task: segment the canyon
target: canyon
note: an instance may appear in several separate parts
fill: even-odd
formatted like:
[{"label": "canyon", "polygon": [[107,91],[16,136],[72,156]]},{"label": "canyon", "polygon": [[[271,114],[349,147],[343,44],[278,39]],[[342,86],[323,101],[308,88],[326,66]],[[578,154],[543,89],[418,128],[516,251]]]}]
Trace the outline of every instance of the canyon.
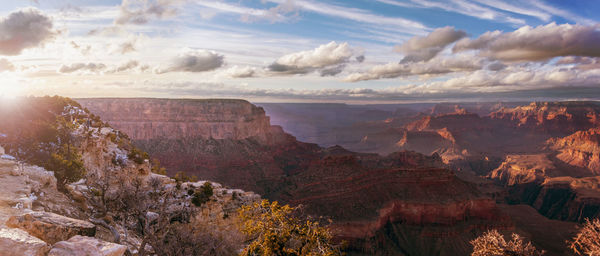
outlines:
[{"label": "canyon", "polygon": [[[359,255],[392,253],[398,255],[466,255],[470,249],[468,241],[487,229],[496,228],[504,232],[515,231],[527,234],[540,227],[529,225],[516,226],[522,222],[549,223],[547,217],[561,221],[581,221],[584,217],[596,217],[598,206],[595,167],[594,135],[577,135],[585,140],[579,144],[570,134],[595,127],[599,108],[595,103],[535,103],[439,104],[414,104],[371,106],[349,106],[341,104],[288,104],[264,103],[259,107],[242,100],[97,99],[77,99],[82,105],[131,137],[133,142],[159,160],[172,176],[179,171],[260,194],[266,198],[305,207],[307,214],[331,219],[336,235],[350,242],[349,252]],[[559,241],[558,237],[541,236],[533,243],[548,245],[550,255],[565,255],[561,249],[547,241]],[[572,234],[574,222],[561,222],[562,237]],[[301,142],[283,130],[290,126],[295,135],[314,143]],[[269,110],[277,116],[268,117]]]}]

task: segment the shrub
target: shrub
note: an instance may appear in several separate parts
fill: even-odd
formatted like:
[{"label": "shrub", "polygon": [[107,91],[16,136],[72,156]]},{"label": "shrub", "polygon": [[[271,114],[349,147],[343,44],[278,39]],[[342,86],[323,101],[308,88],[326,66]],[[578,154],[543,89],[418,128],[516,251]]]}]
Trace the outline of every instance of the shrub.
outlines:
[{"label": "shrub", "polygon": [[128,158],[135,162],[135,163],[140,164],[144,163],[144,160],[149,158],[149,154],[143,151],[142,151],[135,147],[132,147],[128,154]]},{"label": "shrub", "polygon": [[195,175],[189,176],[185,173],[180,171],[178,172],[177,172],[173,178],[178,182],[193,182],[197,181],[197,177]]},{"label": "shrub", "polygon": [[238,211],[241,219],[241,231],[249,237],[251,242],[240,254],[245,256],[254,255],[270,256],[275,255],[315,255],[324,255],[328,256],[341,255],[341,252],[338,247],[332,243],[332,236],[328,229],[319,225],[319,223],[308,220],[304,220],[295,216],[297,208],[286,205],[282,206],[277,201],[271,202],[264,200],[249,206],[244,206]]},{"label": "shrub", "polygon": [[151,172],[162,175],[167,175],[167,173],[166,168],[162,167],[161,168],[160,162],[158,159],[154,158],[153,160],[152,158],[152,163]]},{"label": "shrub", "polygon": [[213,193],[213,188],[210,182],[205,182],[201,188],[200,189],[200,190],[195,192],[192,199],[192,203],[198,207],[209,201],[214,192]]},{"label": "shrub", "polygon": [[481,236],[469,242],[473,245],[473,251],[471,256],[505,256],[509,255],[514,256],[536,256],[543,255],[545,251],[539,251],[530,243],[532,242],[525,243],[522,237],[517,234],[512,233],[512,240],[506,241],[503,236],[496,230],[492,230],[485,233]]},{"label": "shrub", "polygon": [[586,221],[577,234],[570,243],[570,248],[578,255],[600,256],[600,220],[596,219],[592,221],[586,218]]},{"label": "shrub", "polygon": [[52,153],[50,157],[46,163],[42,165],[45,168],[53,171],[55,176],[57,179],[58,184],[61,189],[68,183],[77,181],[84,177],[85,171],[80,155],[73,151],[70,152],[64,152]]}]

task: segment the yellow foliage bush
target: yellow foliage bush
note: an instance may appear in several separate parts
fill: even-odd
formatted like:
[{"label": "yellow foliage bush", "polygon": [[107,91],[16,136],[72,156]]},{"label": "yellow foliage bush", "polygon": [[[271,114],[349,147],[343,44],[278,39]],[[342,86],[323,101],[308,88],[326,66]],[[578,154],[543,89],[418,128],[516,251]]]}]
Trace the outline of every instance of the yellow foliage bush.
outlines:
[{"label": "yellow foliage bush", "polygon": [[241,222],[241,231],[249,237],[251,242],[241,253],[242,256],[272,256],[276,255],[287,256],[333,256],[342,255],[339,249],[332,241],[332,235],[328,229],[322,226],[317,221],[304,220],[294,215],[298,208],[287,205],[280,205],[277,201],[271,202],[267,200],[263,200],[259,203],[242,207],[239,211]]}]

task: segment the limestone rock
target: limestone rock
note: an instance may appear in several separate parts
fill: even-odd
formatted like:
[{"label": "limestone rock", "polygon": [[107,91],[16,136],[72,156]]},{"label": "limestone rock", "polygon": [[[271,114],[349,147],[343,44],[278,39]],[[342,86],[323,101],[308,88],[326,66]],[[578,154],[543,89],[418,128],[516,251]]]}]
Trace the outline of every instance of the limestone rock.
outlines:
[{"label": "limestone rock", "polygon": [[22,256],[44,256],[49,251],[50,247],[43,241],[35,237],[30,235],[26,232],[22,230],[18,229],[8,229],[4,228],[0,230],[0,255],[3,256],[21,255]]},{"label": "limestone rock", "polygon": [[557,158],[566,163],[571,165],[588,169],[594,176],[600,174],[600,128],[593,128],[591,129],[582,131],[578,131],[568,136],[561,138],[552,138],[547,141],[548,146],[552,149],[558,151]]},{"label": "limestone rock", "polygon": [[107,242],[91,237],[77,235],[66,241],[62,241],[55,244],[47,256],[79,256],[83,255],[90,256],[123,256],[127,248],[127,247],[123,245]]},{"label": "limestone rock", "polygon": [[532,129],[541,132],[557,135],[561,134],[566,135],[577,131],[596,127],[600,122],[600,106],[586,102],[534,102],[529,105],[512,108],[505,108],[489,114],[492,119],[503,120],[513,123],[516,127]]},{"label": "limestone rock", "polygon": [[263,141],[268,139],[267,135],[271,126],[269,120],[262,108],[255,106],[244,100],[228,100],[218,99],[196,100],[142,99],[107,99],[95,100],[79,99],[78,102],[107,121],[116,128],[126,133],[134,140],[152,139],[158,137],[168,139],[199,137],[206,139],[242,139],[259,136]]},{"label": "limestone rock", "polygon": [[550,175],[556,167],[554,165],[550,159],[544,154],[532,154],[530,155],[510,155],[506,156],[505,161],[488,175],[489,178],[498,182],[504,185],[511,186],[519,184],[535,182],[539,183],[543,182],[544,178]]},{"label": "limestone rock", "polygon": [[75,219],[52,213],[46,212],[32,212],[17,216],[10,217],[6,224],[8,227],[15,228],[20,228],[26,231],[30,234],[43,240],[51,244],[68,239],[76,235],[94,236],[96,231],[95,225],[86,221]]}]

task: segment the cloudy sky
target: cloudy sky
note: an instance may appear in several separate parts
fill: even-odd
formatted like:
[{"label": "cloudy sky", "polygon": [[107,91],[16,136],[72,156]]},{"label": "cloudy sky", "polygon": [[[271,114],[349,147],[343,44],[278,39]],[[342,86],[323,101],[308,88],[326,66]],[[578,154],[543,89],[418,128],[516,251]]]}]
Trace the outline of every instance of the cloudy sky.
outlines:
[{"label": "cloudy sky", "polygon": [[562,1],[526,0],[504,1],[482,0],[186,0],[2,0],[0,7],[0,96],[31,95],[61,95],[73,97],[243,98],[256,102],[323,102],[380,103],[432,101],[521,100],[551,100],[600,99],[600,4],[595,0]]}]

